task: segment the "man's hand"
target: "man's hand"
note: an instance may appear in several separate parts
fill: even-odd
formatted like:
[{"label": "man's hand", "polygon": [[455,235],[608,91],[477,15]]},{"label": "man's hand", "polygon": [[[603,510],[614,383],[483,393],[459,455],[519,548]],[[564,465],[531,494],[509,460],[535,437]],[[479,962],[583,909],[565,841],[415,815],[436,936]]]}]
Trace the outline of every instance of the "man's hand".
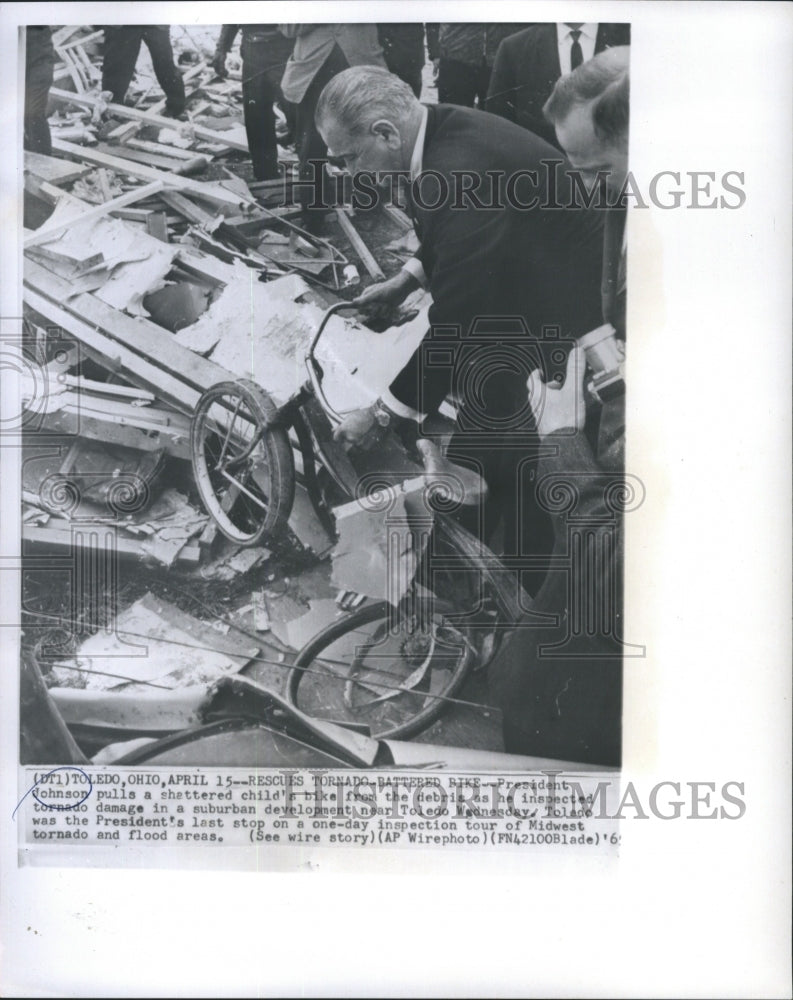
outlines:
[{"label": "man's hand", "polygon": [[210,64],[217,76],[222,79],[226,78],[228,74],[226,68],[226,54],[217,50]]},{"label": "man's hand", "polygon": [[530,402],[540,437],[545,437],[555,431],[563,429],[582,430],[585,419],[585,407],[583,386],[585,370],[585,353],[579,346],[569,353],[564,384],[545,383],[539,370],[532,371],[527,383]]},{"label": "man's hand", "polygon": [[368,450],[375,445],[382,436],[384,429],[376,419],[374,407],[370,406],[363,409],[350,411],[333,431],[333,439],[343,444],[348,450],[354,447],[358,447],[364,450]]},{"label": "man's hand", "polygon": [[418,287],[418,283],[412,275],[405,271],[400,271],[397,275],[387,280],[369,287],[351,303],[362,311],[371,316],[377,316],[386,315],[404,300],[411,291]]}]

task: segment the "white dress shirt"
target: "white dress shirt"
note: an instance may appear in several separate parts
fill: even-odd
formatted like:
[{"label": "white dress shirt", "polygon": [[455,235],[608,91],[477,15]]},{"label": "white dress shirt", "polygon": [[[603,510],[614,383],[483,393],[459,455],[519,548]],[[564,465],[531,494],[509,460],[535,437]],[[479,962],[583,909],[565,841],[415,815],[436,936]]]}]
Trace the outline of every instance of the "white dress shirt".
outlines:
[{"label": "white dress shirt", "polygon": [[[567,75],[572,71],[571,62],[571,52],[573,41],[572,29],[565,23],[557,23],[557,36],[559,52],[559,59],[562,75]],[[598,23],[582,23],[579,29],[581,33],[578,39],[582,52],[584,62],[594,57]]]}]

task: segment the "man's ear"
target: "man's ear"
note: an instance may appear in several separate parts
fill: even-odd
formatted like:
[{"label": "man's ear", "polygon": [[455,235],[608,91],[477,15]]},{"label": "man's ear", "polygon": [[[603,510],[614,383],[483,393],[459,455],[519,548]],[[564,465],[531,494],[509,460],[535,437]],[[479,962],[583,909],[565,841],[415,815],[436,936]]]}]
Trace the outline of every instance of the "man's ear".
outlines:
[{"label": "man's ear", "polygon": [[380,119],[372,123],[371,128],[371,132],[382,139],[390,149],[397,149],[401,148],[402,142],[400,134],[396,126],[390,121],[386,119]]}]

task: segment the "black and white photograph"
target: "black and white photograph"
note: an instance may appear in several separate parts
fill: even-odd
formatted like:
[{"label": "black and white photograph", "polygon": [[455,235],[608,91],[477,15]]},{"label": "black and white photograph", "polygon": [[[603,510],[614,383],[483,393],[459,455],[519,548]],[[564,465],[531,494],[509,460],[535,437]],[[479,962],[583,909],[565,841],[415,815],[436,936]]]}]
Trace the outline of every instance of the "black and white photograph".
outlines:
[{"label": "black and white photograph", "polygon": [[567,22],[544,24],[319,24],[189,26],[30,26],[26,28],[23,357],[31,366],[22,427],[22,613],[21,764],[285,766],[443,765],[446,760],[471,769],[536,770],[549,760],[618,769],[621,753],[623,514],[641,503],[642,485],[624,477],[625,326],[630,25]]},{"label": "black and white photograph", "polygon": [[[1,985],[6,996],[167,995],[320,995],[785,996],[790,867],[780,849],[789,830],[789,544],[790,140],[791,4],[536,3],[479,5],[324,3],[293,4],[19,4],[1,17],[15,100],[3,100],[6,147],[2,333],[2,575],[4,912],[20,949]],[[322,963],[302,970],[298,940],[280,950],[276,969],[221,970],[207,955],[170,962],[156,933],[154,965],[121,974],[108,957],[31,972],[47,878],[75,886],[55,927],[75,916],[57,954],[94,928],[117,937],[130,918],[87,886],[132,884],[153,904],[160,885],[179,897],[181,942],[200,905],[216,921],[224,874],[235,897],[284,876],[261,916],[267,953],[306,914]],[[417,941],[450,905],[453,921],[501,910],[487,937],[517,951],[488,979],[482,950],[471,976],[431,955],[375,978],[382,932]],[[680,890],[707,884],[708,963],[751,925],[750,949],[735,976],[700,966]],[[342,959],[331,899],[342,890],[347,927],[371,945]],[[235,924],[243,951],[254,938],[240,908],[213,942],[230,958]],[[656,937],[635,945],[627,899],[641,900]],[[761,829],[770,853],[740,877],[734,873]],[[579,894],[588,898],[566,932],[549,931]],[[535,970],[516,942],[553,942]],[[738,915],[728,932],[723,904],[733,878]],[[744,52],[746,87],[741,93],[728,57]],[[615,965],[586,974],[601,947]],[[642,961],[668,962],[663,974],[641,976]],[[563,970],[563,939],[582,956]],[[436,942],[447,953],[454,939],[447,925]],[[461,878],[478,881],[467,908]],[[451,875],[448,899],[433,875]]]}]

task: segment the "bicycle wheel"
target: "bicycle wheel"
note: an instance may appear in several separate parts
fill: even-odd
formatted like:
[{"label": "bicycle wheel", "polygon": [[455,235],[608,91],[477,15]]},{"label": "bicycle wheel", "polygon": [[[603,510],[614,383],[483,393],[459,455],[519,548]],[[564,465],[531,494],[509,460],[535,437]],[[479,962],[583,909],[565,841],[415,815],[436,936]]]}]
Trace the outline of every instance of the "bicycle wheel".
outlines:
[{"label": "bicycle wheel", "polygon": [[284,529],[292,507],[295,484],[294,459],[285,428],[272,425],[278,411],[266,393],[253,382],[244,381],[219,383],[207,390],[200,399],[191,423],[191,449],[194,475],[204,507],[227,538],[243,546],[252,546],[274,537]]},{"label": "bicycle wheel", "polygon": [[371,603],[324,628],[300,651],[287,680],[286,695],[288,702],[310,716],[340,724],[367,724],[374,738],[408,738],[422,731],[441,714],[448,701],[459,690],[475,658],[475,651],[466,630],[451,622],[449,605],[427,600],[408,609],[396,609],[386,602]]}]

